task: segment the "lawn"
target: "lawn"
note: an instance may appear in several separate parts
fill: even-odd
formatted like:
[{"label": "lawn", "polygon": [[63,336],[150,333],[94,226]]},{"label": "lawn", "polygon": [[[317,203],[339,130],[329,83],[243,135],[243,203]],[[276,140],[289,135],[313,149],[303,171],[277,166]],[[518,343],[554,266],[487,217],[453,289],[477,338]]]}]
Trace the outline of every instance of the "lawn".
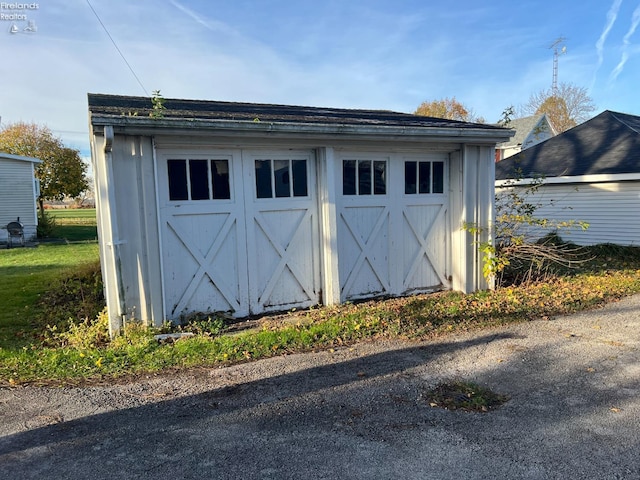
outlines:
[{"label": "lawn", "polygon": [[[591,260],[581,265],[579,269],[536,282],[465,295],[452,292],[318,308],[296,312],[258,322],[258,328],[234,333],[224,319],[213,316],[196,319],[189,325],[161,330],[193,334],[174,343],[160,343],[152,336],[160,331],[130,324],[126,333],[110,341],[107,335],[107,317],[98,313],[103,305],[93,300],[92,315],[74,315],[73,307],[92,292],[102,291],[97,264],[98,246],[95,240],[95,210],[64,210],[53,212],[59,231],[75,239],[41,244],[36,248],[19,248],[0,251],[0,374],[0,386],[35,381],[74,381],[155,371],[171,368],[219,365],[314,349],[328,349],[381,338],[401,338],[424,339],[456,332],[556,316],[591,308],[640,291],[640,248],[607,246],[591,247],[587,253]],[[73,228],[88,227],[84,234]]]},{"label": "lawn", "polygon": [[20,347],[30,342],[29,332],[33,331],[33,320],[35,304],[40,296],[59,280],[81,266],[98,260],[98,250],[96,228],[95,209],[57,210],[51,214],[56,220],[56,235],[61,238],[43,240],[37,247],[6,249],[0,250],[0,320],[0,348],[13,348]]},{"label": "lawn", "polygon": [[97,241],[96,216],[96,209],[52,209],[47,211],[47,214],[51,216],[55,221],[55,226],[53,236],[63,238],[68,242],[87,241]]}]

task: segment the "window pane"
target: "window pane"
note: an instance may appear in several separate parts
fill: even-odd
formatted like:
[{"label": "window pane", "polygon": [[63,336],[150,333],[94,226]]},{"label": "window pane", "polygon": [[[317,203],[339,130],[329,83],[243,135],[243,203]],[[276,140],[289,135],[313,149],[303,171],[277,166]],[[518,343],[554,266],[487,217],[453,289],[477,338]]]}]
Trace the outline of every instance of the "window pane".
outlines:
[{"label": "window pane", "polygon": [[374,194],[386,194],[386,162],[382,161],[374,161]]},{"label": "window pane", "polygon": [[307,176],[307,160],[292,160],[293,180],[293,195],[297,197],[300,196],[304,197],[308,195]]},{"label": "window pane", "polygon": [[209,192],[209,187],[208,160],[189,160],[189,171],[191,190],[191,200],[206,200],[210,199]]},{"label": "window pane", "polygon": [[372,162],[368,160],[362,160],[358,162],[358,195],[371,195],[371,188],[372,184],[371,173]]},{"label": "window pane", "polygon": [[433,193],[444,193],[444,162],[433,162]]},{"label": "window pane", "polygon": [[419,193],[430,193],[431,189],[431,162],[419,162]]},{"label": "window pane", "polygon": [[356,160],[343,160],[343,195],[356,195]]},{"label": "window pane", "polygon": [[405,194],[415,194],[417,191],[417,162],[413,161],[408,161],[410,162],[405,162]]},{"label": "window pane", "polygon": [[256,188],[257,198],[272,198],[271,173],[271,160],[255,160],[255,168]]},{"label": "window pane", "polygon": [[290,181],[289,160],[274,160],[275,195],[277,197],[291,197],[290,186]]},{"label": "window pane", "polygon": [[228,160],[211,160],[212,183],[213,187],[213,199],[230,199],[229,167]]},{"label": "window pane", "polygon": [[188,200],[186,165],[186,160],[168,160],[167,163],[169,190],[169,200]]}]

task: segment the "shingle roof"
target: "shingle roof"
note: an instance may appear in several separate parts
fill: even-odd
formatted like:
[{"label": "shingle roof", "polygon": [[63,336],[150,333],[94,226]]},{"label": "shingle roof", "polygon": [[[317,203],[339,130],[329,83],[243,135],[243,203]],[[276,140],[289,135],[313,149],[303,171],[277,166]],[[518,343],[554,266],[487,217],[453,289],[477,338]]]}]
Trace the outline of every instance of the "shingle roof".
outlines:
[{"label": "shingle roof", "polygon": [[574,176],[602,174],[640,173],[640,117],[607,110],[595,117],[569,130],[525,150],[496,164],[496,180],[518,177],[515,170],[520,169],[522,175],[525,179],[541,175],[545,177]]},{"label": "shingle roof", "polygon": [[[474,129],[492,130],[498,132],[504,132],[503,128],[491,125],[462,122],[383,110],[364,110],[264,104],[195,100],[165,99],[163,117],[169,119],[181,119],[255,121],[277,123],[293,123],[347,125],[360,125],[422,127]],[[152,110],[151,98],[97,94],[88,94],[89,110],[92,116],[113,116],[120,117],[134,114],[140,117],[148,117]]]},{"label": "shingle roof", "polygon": [[513,146],[521,146],[524,142],[527,136],[531,133],[542,118],[544,114],[530,116],[514,119],[510,121],[507,127],[515,130],[515,135],[510,140],[498,144],[497,148],[505,148]]}]

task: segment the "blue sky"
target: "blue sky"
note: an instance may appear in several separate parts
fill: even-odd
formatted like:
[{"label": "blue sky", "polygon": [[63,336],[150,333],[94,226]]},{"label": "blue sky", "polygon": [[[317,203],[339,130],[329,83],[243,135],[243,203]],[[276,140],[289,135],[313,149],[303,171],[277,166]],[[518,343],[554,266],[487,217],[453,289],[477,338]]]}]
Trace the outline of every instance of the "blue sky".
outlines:
[{"label": "blue sky", "polygon": [[[89,0],[139,80],[131,73],[86,0],[40,0],[35,10],[8,9],[7,1],[0,5],[0,78],[0,115],[2,124],[29,120],[49,126],[65,143],[88,155],[87,92],[143,96],[160,89],[164,97],[391,110],[413,112],[422,101],[454,96],[489,122],[497,121],[506,106],[524,104],[532,93],[551,86],[553,55],[550,45],[559,37],[565,37],[566,53],[559,58],[559,81],[585,87],[597,106],[595,114],[607,109],[640,115],[640,31],[640,0],[470,1],[442,2],[422,0]],[[30,20],[38,31],[23,32]],[[25,15],[16,21],[7,20],[5,15]],[[14,22],[20,30],[10,34]]]}]

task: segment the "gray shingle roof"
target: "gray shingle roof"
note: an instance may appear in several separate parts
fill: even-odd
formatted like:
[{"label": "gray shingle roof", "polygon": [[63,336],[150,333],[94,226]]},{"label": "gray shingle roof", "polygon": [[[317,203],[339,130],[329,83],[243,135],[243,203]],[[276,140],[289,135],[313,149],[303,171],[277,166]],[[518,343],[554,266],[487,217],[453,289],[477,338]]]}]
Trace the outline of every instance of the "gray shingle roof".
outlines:
[{"label": "gray shingle roof", "polygon": [[640,117],[607,110],[595,117],[569,130],[525,150],[496,164],[496,180],[518,177],[515,170],[520,169],[523,177],[530,178],[541,175],[545,177],[574,176],[602,174],[640,173]]},{"label": "gray shingle roof", "polygon": [[[169,119],[230,120],[241,121],[255,121],[277,123],[303,123],[345,125],[361,125],[444,128],[479,129],[504,132],[503,128],[492,125],[480,124],[428,117],[383,110],[371,110],[326,108],[282,105],[194,100],[165,99],[163,117]],[[135,113],[138,117],[148,117],[152,110],[151,98],[145,97],[138,97],[95,94],[88,94],[89,110],[92,115],[121,117]]]},{"label": "gray shingle roof", "polygon": [[498,144],[498,148],[505,148],[515,146],[521,146],[524,142],[526,138],[532,131],[544,115],[544,114],[530,116],[514,119],[510,121],[506,128],[515,129],[515,135],[510,140]]}]

